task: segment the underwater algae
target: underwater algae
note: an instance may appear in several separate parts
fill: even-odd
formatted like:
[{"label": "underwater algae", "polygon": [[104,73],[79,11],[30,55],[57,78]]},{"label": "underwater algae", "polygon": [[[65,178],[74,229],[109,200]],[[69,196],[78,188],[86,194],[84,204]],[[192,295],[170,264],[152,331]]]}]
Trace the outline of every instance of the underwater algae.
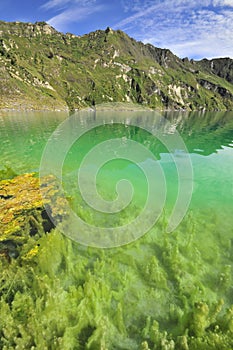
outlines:
[{"label": "underwater algae", "polygon": [[[38,176],[41,154],[49,135],[63,118],[59,116],[45,115],[37,118],[33,115],[11,116],[1,119],[1,164],[7,164],[0,172],[0,225],[0,349],[77,350],[81,349],[164,350],[172,349],[183,350],[233,350],[233,292],[232,261],[233,253],[232,184],[232,113],[218,114],[193,113],[189,115],[174,113],[171,121],[182,135],[192,158],[195,180],[192,203],[183,221],[170,235],[166,231],[169,214],[165,211],[151,231],[133,243],[115,249],[99,249],[87,247],[74,242],[59,232],[50,221],[42,205]],[[70,176],[72,169],[78,167],[82,154],[97,143],[112,135],[123,137],[126,131],[128,137],[140,142],[145,142],[155,153],[168,175],[167,187],[173,195],[173,169],[170,165],[166,150],[139,129],[120,126],[114,130],[106,128],[97,130],[82,140],[80,145],[70,150],[64,168],[64,188],[71,197],[67,199],[82,219],[92,223],[96,219],[77,195]],[[53,214],[56,218],[65,215],[55,180],[51,177],[44,189],[53,196]],[[135,216],[136,210],[132,205],[131,212],[123,211],[115,220],[122,223]],[[103,181],[111,176],[111,168],[106,166]],[[135,182],[135,188],[141,185],[139,175]],[[115,182],[115,178],[111,178],[110,189]],[[24,174],[34,170],[37,174]],[[102,216],[96,218],[102,223]],[[118,172],[122,171],[117,163]]]},{"label": "underwater algae", "polygon": [[[0,304],[0,348],[4,350],[13,349],[62,349],[118,349],[205,350],[224,349],[229,350],[233,348],[233,332],[232,275],[231,269],[232,257],[232,241],[229,235],[222,236],[221,226],[214,212],[195,212],[190,210],[183,222],[173,234],[166,233],[166,217],[165,213],[154,228],[147,234],[135,242],[123,247],[104,250],[81,246],[62,235],[52,225],[44,213],[39,187],[39,179],[32,174],[24,174],[9,180],[4,180],[0,182]],[[59,195],[52,179],[46,190],[53,191],[55,196]],[[203,233],[205,237],[205,244],[203,248]],[[205,219],[208,214],[208,224]]]}]

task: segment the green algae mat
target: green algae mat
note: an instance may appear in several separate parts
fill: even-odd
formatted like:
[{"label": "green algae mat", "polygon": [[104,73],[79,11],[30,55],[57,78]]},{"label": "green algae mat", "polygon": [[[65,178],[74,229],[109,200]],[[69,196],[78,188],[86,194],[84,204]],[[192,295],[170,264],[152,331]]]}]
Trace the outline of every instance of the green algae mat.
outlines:
[{"label": "green algae mat", "polygon": [[[58,127],[66,118],[65,114],[7,112],[0,114],[0,305],[0,349],[50,349],[55,350],[94,349],[209,350],[233,350],[233,278],[232,274],[233,240],[233,113],[166,113],[154,119],[140,112],[135,119],[130,111],[118,115],[116,110],[110,117],[111,123],[93,128],[70,146],[62,166],[62,178],[63,194],[59,188],[59,177],[53,171],[60,155],[54,152],[54,164],[48,163],[48,174],[40,178],[41,161],[48,140],[51,135],[64,147],[72,139],[72,135],[83,129],[88,120],[70,119],[70,140],[63,139]],[[65,203],[84,221],[92,225],[118,227],[135,219],[147,197],[147,187],[141,165],[146,163],[146,169],[152,170],[152,156],[145,159],[138,152],[140,169],[129,159],[118,158],[104,164],[96,176],[98,192],[107,202],[116,198],[116,183],[122,178],[130,181],[134,189],[133,197],[128,207],[114,213],[93,210],[83,198],[83,193],[77,186],[77,170],[88,152],[110,138],[118,138],[123,148],[127,139],[142,145],[152,153],[162,168],[166,185],[166,196],[163,207],[155,223],[142,235],[132,235],[127,244],[103,248],[80,242],[81,232],[71,239],[59,222],[67,215]],[[183,178],[192,185],[192,195],[182,219],[172,231],[167,229],[181,186],[178,180],[176,159],[184,160],[184,151],[176,147],[169,147],[169,141],[177,130],[185,145],[192,167],[192,178]],[[149,124],[158,129],[165,138],[165,144],[148,131]],[[86,169],[85,178],[91,192],[89,174],[94,172],[94,161]],[[113,123],[115,116],[120,122]],[[146,217],[142,223],[146,226]]]}]

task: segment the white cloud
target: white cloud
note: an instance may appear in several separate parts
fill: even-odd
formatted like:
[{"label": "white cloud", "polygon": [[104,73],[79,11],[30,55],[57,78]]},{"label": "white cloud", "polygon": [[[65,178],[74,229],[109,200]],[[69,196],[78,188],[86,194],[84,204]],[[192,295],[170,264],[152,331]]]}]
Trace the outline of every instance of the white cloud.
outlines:
[{"label": "white cloud", "polygon": [[226,6],[233,7],[233,0],[213,0],[213,5],[216,6]]},{"label": "white cloud", "polygon": [[169,48],[180,57],[186,56],[195,58],[208,57],[206,58],[228,56],[233,58],[233,12],[230,6],[233,6],[233,0],[198,0],[190,2],[189,0],[160,0],[156,2],[151,0],[145,2],[141,0],[124,0],[124,7],[125,11],[131,11],[130,15],[117,24],[115,27],[126,31],[131,36],[144,42],[149,42],[156,46]]},{"label": "white cloud", "polygon": [[70,0],[51,0],[47,2],[40,7],[46,10],[48,10],[54,8],[62,8],[66,7],[67,4],[70,3]]},{"label": "white cloud", "polygon": [[54,27],[58,30],[61,31],[65,31],[69,24],[81,21],[85,19],[89,16],[93,14],[94,13],[99,12],[104,8],[100,5],[98,6],[81,6],[68,8],[61,13],[53,17],[47,21],[50,25]]},{"label": "white cloud", "polygon": [[95,5],[96,0],[48,0],[45,4],[41,6],[42,9],[47,11],[49,10],[58,11],[59,13],[48,20],[47,22],[58,30],[61,31],[67,31],[67,29],[71,23],[77,23],[86,19],[86,18],[94,13],[101,11],[103,7],[100,5]]},{"label": "white cloud", "polygon": [[134,22],[139,19],[144,17],[149,14],[150,14],[154,11],[159,11],[163,6],[162,4],[158,5],[158,4],[154,5],[153,5],[143,10],[142,8],[139,10],[133,15],[123,20],[117,24],[117,26],[122,27],[126,26],[126,25]]},{"label": "white cloud", "polygon": [[82,6],[86,6],[91,5],[97,0],[50,0],[40,7],[46,10],[53,9],[63,9],[68,7],[69,6],[77,5]]}]

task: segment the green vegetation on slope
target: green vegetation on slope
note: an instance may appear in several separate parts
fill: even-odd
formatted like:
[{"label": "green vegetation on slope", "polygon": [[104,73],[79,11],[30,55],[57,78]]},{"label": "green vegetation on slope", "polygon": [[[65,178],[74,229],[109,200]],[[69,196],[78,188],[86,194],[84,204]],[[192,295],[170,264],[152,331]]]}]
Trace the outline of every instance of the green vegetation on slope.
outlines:
[{"label": "green vegetation on slope", "polygon": [[68,109],[72,110],[105,102],[130,102],[142,104],[156,109],[219,110],[231,110],[233,106],[232,60],[226,59],[196,61],[185,59],[181,60],[168,50],[156,48],[136,41],[120,31],[114,31],[108,28],[104,31],[100,30],[80,37],[70,34],[61,34],[44,22],[34,24],[14,22],[10,23],[0,21],[0,89],[1,95],[0,108],[33,109]]}]

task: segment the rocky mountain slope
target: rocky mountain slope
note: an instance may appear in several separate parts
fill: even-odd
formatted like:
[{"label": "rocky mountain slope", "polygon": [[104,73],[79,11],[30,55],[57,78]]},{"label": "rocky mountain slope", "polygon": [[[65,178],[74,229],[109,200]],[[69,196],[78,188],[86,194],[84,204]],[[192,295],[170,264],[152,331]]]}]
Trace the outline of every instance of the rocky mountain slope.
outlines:
[{"label": "rocky mountain slope", "polygon": [[105,31],[99,30],[80,37],[68,33],[64,34],[59,32],[44,22],[38,22],[34,24],[17,22],[11,23],[0,21],[0,108],[70,110],[77,109],[105,102],[131,102],[141,104],[158,109],[215,110],[233,110],[233,60],[229,58],[195,61],[186,58],[181,59],[174,55],[170,50],[157,48],[149,44],[145,45],[131,38],[121,31],[114,31],[108,27]]}]

